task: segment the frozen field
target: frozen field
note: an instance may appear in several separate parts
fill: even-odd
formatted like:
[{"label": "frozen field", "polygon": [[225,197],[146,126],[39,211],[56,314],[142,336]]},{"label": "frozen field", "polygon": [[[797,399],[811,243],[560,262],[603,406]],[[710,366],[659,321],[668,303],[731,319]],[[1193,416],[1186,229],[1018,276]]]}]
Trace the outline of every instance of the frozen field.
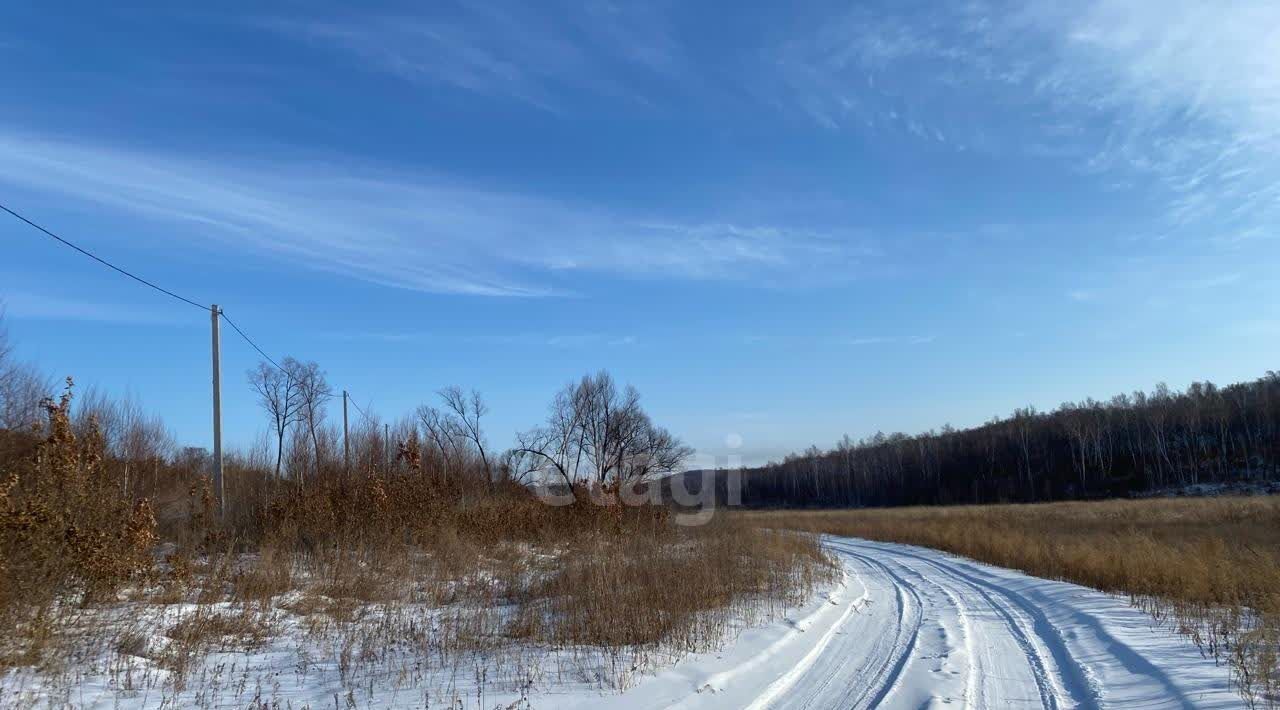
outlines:
[{"label": "frozen field", "polygon": [[687,655],[673,664],[621,670],[631,679],[622,693],[601,679],[619,676],[618,659],[579,649],[549,651],[517,646],[493,657],[441,668],[407,655],[401,660],[383,658],[352,681],[353,654],[393,654],[393,649],[323,647],[282,622],[282,633],[254,650],[227,649],[202,658],[185,688],[175,690],[143,651],[107,662],[85,659],[78,670],[55,681],[28,674],[3,677],[1,705],[116,708],[169,707],[232,707],[343,708],[368,707],[545,708],[815,708],[1224,708],[1243,705],[1229,683],[1229,669],[1203,657],[1195,646],[1121,599],[1075,585],[1041,579],[917,547],[844,538],[826,538],[843,568],[840,582],[779,620],[744,631],[718,652]]},{"label": "frozen field", "polygon": [[747,632],[722,654],[689,659],[606,703],[593,697],[582,706],[629,708],[911,708],[934,707],[1011,708],[1222,708],[1243,706],[1229,685],[1229,669],[1203,657],[1193,645],[1169,629],[1155,627],[1151,617],[1118,598],[1075,585],[1036,578],[917,547],[840,538],[827,539],[845,568],[844,585],[782,622]]}]

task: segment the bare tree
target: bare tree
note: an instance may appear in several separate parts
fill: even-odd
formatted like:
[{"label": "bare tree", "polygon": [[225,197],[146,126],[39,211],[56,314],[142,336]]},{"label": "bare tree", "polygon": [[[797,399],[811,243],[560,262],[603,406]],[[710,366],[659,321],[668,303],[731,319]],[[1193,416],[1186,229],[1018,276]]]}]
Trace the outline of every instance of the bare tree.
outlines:
[{"label": "bare tree", "polygon": [[557,393],[550,407],[546,425],[518,434],[516,444],[512,451],[514,468],[523,473],[517,475],[522,478],[535,472],[549,474],[558,479],[569,491],[573,490],[582,453],[582,429],[579,423],[582,412],[580,407],[575,406],[573,389],[568,387]]},{"label": "bare tree", "polygon": [[40,421],[40,404],[53,389],[51,380],[29,364],[19,363],[11,367],[0,386],[0,428],[17,430],[31,427]]},{"label": "bare tree", "polygon": [[584,377],[576,387],[573,402],[583,410],[578,417],[583,433],[582,439],[596,482],[601,485],[633,485],[655,474],[674,472],[693,452],[666,430],[655,426],[640,404],[640,395],[634,387],[628,386],[619,392],[610,374],[602,371],[593,376]]},{"label": "bare tree", "polygon": [[5,320],[5,310],[3,304],[0,304],[0,428],[13,428],[8,414],[13,404],[12,399],[15,393],[16,368],[12,360],[12,345]]},{"label": "bare tree", "polygon": [[667,430],[656,426],[644,414],[642,424],[638,428],[638,435],[629,441],[626,447],[622,449],[618,471],[618,481],[624,485],[631,485],[651,479],[654,475],[661,475],[675,472],[693,453],[692,449],[684,445]]},{"label": "bare tree", "polygon": [[452,418],[433,407],[422,405],[417,409],[417,414],[427,440],[442,457],[444,466],[443,470],[446,477],[450,476],[455,469],[461,474],[461,457],[458,444],[461,433]]},{"label": "bare tree", "polygon": [[333,390],[325,375],[315,361],[304,363],[296,363],[294,374],[298,382],[300,400],[299,413],[299,420],[304,427],[309,437],[314,457],[314,471],[318,474],[321,464],[321,449],[319,433],[326,415],[326,405],[334,396]]},{"label": "bare tree", "polygon": [[4,305],[0,302],[0,382],[2,382],[10,367],[10,357],[12,353],[12,346],[9,335],[6,322],[6,310]]},{"label": "bare tree", "polygon": [[297,363],[291,358],[285,358],[283,369],[266,362],[260,362],[256,369],[249,370],[247,374],[249,383],[259,396],[259,402],[268,415],[275,438],[277,452],[275,470],[276,478],[280,476],[281,463],[283,458],[284,440],[290,426],[298,419],[302,401],[300,382],[290,373],[297,370]]},{"label": "bare tree", "polygon": [[640,405],[638,392],[630,386],[620,393],[608,372],[601,371],[563,389],[556,396],[546,425],[519,435],[513,452],[528,459],[514,468],[518,472],[540,470],[557,478],[569,487],[585,479],[602,486],[618,486],[633,485],[657,474],[674,472],[693,452],[666,430],[655,426]]},{"label": "bare tree", "polygon": [[17,361],[13,355],[13,348],[5,322],[5,312],[0,304],[0,429],[25,429],[40,421],[42,412],[41,402],[53,388],[50,380],[31,365]]},{"label": "bare tree", "polygon": [[452,386],[440,391],[439,395],[450,412],[454,431],[464,437],[475,449],[479,456],[487,478],[492,479],[492,468],[486,451],[484,438],[481,426],[481,418],[487,414],[489,410],[478,391],[472,390],[469,396],[465,395],[460,387]]},{"label": "bare tree", "polygon": [[1116,396],[1107,401],[1068,402],[1050,413],[1018,408],[1009,418],[996,418],[974,429],[926,432],[914,437],[877,435],[853,445],[846,441],[826,452],[815,447],[749,473],[744,480],[747,500],[754,504],[905,505],[1049,500],[1126,495],[1168,487],[1280,475],[1280,377],[1270,372],[1265,377],[1222,387],[1206,382],[1193,383],[1182,393],[1160,384],[1150,394],[1142,391]]},{"label": "bare tree", "polygon": [[540,471],[543,465],[540,460],[535,460],[516,448],[510,448],[499,455],[496,467],[498,480],[506,481],[523,485],[531,482],[531,477]]}]

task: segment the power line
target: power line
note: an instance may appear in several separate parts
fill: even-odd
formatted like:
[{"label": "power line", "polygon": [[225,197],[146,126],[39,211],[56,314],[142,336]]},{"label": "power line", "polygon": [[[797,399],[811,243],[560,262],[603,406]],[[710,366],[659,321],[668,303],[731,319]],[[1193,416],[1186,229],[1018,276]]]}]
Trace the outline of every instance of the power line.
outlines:
[{"label": "power line", "polygon": [[366,421],[371,420],[369,416],[359,405],[355,403],[354,399],[353,399],[348,396],[348,400],[366,420]]},{"label": "power line", "polygon": [[268,355],[242,330],[226,315],[225,311],[220,311],[221,317],[252,347],[264,358],[279,370],[288,374],[284,368]]},{"label": "power line", "polygon": [[[115,265],[62,237],[1,203],[0,209],[33,228],[62,244],[125,276],[166,295],[205,311],[211,310],[210,308],[171,291]],[[272,358],[229,317],[224,310],[218,309],[218,315],[247,343],[272,365],[282,372],[289,373],[279,363]],[[352,400],[352,405],[369,421],[369,415]]]},{"label": "power line", "polygon": [[6,206],[0,203],[0,209],[55,240],[125,276],[178,300],[208,312],[209,308],[157,285],[107,261],[56,234]]},{"label": "power line", "polygon": [[[171,291],[115,265],[45,228],[1,203],[1,210],[56,241],[133,280],[159,292],[204,311],[212,312],[213,318],[214,446],[216,465],[214,476],[220,515],[222,511],[223,501],[220,420],[220,352],[217,319],[221,318],[247,343],[270,364],[287,375],[292,375],[272,358],[229,317],[217,306],[207,307]],[[350,402],[367,421],[371,421],[369,415],[344,392],[343,431],[345,455],[349,464],[349,450],[347,442],[345,402]]]},{"label": "power line", "polygon": [[[210,308],[173,292],[115,265],[45,228],[1,203],[0,209],[51,238],[68,247],[131,279],[171,297],[205,311],[211,310]],[[285,371],[274,359],[269,356],[241,329],[220,309],[219,314],[239,335],[270,363],[278,369]]]}]

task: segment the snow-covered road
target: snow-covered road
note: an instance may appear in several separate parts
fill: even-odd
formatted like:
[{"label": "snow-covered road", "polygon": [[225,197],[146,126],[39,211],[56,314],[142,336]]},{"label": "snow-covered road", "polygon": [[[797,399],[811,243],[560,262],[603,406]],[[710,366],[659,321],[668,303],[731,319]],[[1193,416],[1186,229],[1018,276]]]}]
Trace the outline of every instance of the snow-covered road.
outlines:
[{"label": "snow-covered road", "polygon": [[1241,699],[1230,689],[1228,669],[1202,656],[1191,643],[1168,629],[1155,627],[1152,618],[1119,598],[1075,585],[1036,578],[922,548],[831,537],[828,543],[845,568],[843,584],[779,623],[748,631],[722,653],[693,656],[618,696],[563,697],[554,705],[628,708],[917,708],[933,706],[988,708],[1125,708],[1242,707]]}]

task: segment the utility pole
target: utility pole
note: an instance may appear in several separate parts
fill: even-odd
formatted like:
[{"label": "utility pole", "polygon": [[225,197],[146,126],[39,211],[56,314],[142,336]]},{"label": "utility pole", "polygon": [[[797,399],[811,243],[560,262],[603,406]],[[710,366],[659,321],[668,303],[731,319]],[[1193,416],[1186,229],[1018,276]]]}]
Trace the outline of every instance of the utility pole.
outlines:
[{"label": "utility pole", "polygon": [[220,308],[214,303],[211,307],[212,359],[213,428],[213,487],[220,519],[224,516],[225,510],[221,429],[221,385],[220,362]]},{"label": "utility pole", "polygon": [[343,389],[343,432],[344,454],[344,475],[349,477],[350,473],[350,451],[348,435],[348,400],[349,396],[347,391]]},{"label": "utility pole", "polygon": [[389,423],[384,423],[384,473],[390,471],[389,462]]}]

